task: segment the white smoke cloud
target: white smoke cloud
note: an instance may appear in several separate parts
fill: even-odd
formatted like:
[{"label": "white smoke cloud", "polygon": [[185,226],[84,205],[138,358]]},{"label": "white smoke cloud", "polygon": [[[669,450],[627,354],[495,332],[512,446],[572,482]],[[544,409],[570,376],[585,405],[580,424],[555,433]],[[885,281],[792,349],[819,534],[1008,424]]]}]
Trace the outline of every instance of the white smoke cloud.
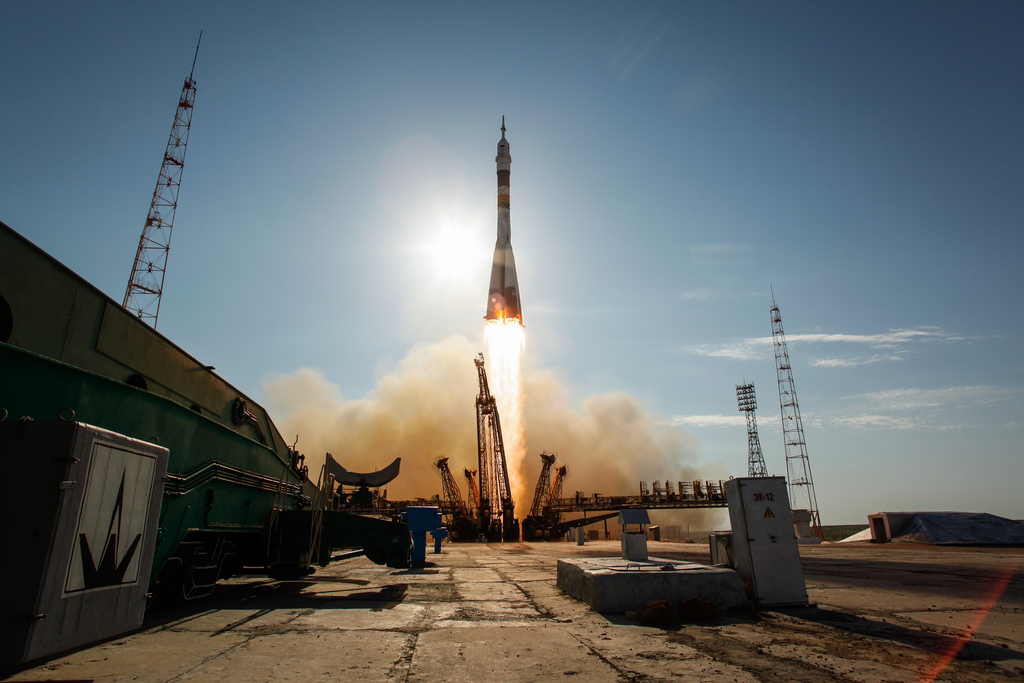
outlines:
[{"label": "white smoke cloud", "polygon": [[[402,456],[402,474],[386,488],[391,500],[428,498],[441,492],[441,483],[431,464],[438,454],[446,453],[465,498],[464,468],[477,469],[475,398],[479,390],[473,360],[478,351],[466,337],[452,336],[436,343],[417,345],[383,377],[365,398],[349,399],[318,370],[307,368],[263,379],[268,410],[287,441],[299,436],[298,449],[304,453],[314,478],[328,451],[349,470],[373,471]],[[653,415],[636,398],[623,393],[594,394],[574,408],[556,374],[545,370],[524,371],[527,456],[519,474],[528,482],[530,499],[540,470],[540,451],[554,451],[568,470],[564,496],[579,491],[609,495],[636,495],[640,481],[685,481],[724,478],[723,472],[696,469],[700,446],[685,430]],[[517,500],[517,517],[525,517],[532,500]],[[693,524],[697,525],[702,513],[693,513]]]},{"label": "white smoke cloud", "polygon": [[475,458],[476,444],[474,399],[477,393],[476,371],[472,361],[476,352],[465,337],[451,337],[434,344],[415,346],[391,371],[380,378],[374,390],[363,399],[348,399],[319,370],[304,368],[294,373],[267,377],[263,384],[268,410],[287,440],[299,435],[298,449],[306,455],[312,477],[316,476],[327,451],[350,471],[371,471],[384,467],[396,457],[402,457],[401,475],[387,487],[390,499],[408,499],[431,496],[440,492],[440,481],[432,466],[434,456],[444,453],[451,457],[453,472],[461,472],[456,467]]}]

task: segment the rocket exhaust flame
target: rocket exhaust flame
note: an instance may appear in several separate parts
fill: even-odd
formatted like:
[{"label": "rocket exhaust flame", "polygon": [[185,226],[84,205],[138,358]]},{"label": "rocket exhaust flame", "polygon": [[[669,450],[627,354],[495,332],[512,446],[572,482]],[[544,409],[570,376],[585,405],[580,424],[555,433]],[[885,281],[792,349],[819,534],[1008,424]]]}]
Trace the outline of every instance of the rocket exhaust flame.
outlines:
[{"label": "rocket exhaust flame", "polygon": [[524,393],[522,379],[521,362],[525,344],[523,329],[518,320],[490,320],[485,324],[486,361],[492,394],[495,398],[501,421],[502,436],[512,497],[518,510],[528,509],[528,486],[522,476],[525,448]]}]

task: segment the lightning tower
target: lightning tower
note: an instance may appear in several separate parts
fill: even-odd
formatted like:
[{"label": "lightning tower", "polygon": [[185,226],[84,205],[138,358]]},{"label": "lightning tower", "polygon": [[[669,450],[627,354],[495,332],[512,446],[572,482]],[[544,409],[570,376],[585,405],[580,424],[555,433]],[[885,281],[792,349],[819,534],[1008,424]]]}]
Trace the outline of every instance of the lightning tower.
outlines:
[{"label": "lightning tower", "polygon": [[185,80],[166,149],[158,179],[140,241],[123,303],[124,307],[155,328],[157,323],[173,226],[196,92],[196,85],[193,76],[201,38],[201,32],[189,78]]},{"label": "lightning tower", "polygon": [[748,477],[767,477],[768,475],[759,440],[756,422],[755,411],[757,406],[754,388],[754,383],[737,385],[736,389],[739,411],[745,413],[748,439]]},{"label": "lightning tower", "polygon": [[823,539],[820,519],[806,446],[803,427],[780,312],[772,293],[772,306],[770,310],[772,325],[774,351],[776,360],[783,432],[787,466],[790,503],[793,510],[806,509],[811,513],[811,525],[813,533]]}]

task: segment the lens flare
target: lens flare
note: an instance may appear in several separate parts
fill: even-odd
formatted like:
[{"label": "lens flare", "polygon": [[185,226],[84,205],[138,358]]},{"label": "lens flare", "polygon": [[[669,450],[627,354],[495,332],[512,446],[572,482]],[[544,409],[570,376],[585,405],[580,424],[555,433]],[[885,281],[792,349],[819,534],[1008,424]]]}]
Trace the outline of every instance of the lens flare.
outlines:
[{"label": "lens flare", "polygon": [[523,417],[524,395],[521,368],[521,362],[525,346],[523,327],[517,319],[490,320],[486,323],[484,334],[487,351],[486,358],[488,381],[497,404],[512,496],[515,502],[517,516],[521,516],[529,504],[527,487],[522,476],[522,464],[525,458],[525,425]]},{"label": "lens flare", "polygon": [[1001,597],[1010,582],[1015,576],[1020,565],[1019,559],[1012,567],[1006,569],[994,581],[984,602],[975,614],[966,628],[941,657],[937,664],[921,679],[921,683],[933,683],[941,675],[973,637]]}]

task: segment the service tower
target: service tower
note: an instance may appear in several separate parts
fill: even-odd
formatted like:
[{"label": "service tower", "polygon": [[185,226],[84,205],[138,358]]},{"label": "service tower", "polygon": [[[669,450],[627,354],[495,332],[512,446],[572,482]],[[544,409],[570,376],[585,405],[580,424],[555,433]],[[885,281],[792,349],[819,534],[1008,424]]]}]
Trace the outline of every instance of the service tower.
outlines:
[{"label": "service tower", "polygon": [[511,157],[509,151],[509,145],[505,137],[505,124],[502,116],[501,138],[498,143],[496,160],[498,193],[497,238],[493,258],[485,319],[501,321],[516,320],[522,326],[522,315],[516,270],[510,235],[510,210],[509,193]]}]

